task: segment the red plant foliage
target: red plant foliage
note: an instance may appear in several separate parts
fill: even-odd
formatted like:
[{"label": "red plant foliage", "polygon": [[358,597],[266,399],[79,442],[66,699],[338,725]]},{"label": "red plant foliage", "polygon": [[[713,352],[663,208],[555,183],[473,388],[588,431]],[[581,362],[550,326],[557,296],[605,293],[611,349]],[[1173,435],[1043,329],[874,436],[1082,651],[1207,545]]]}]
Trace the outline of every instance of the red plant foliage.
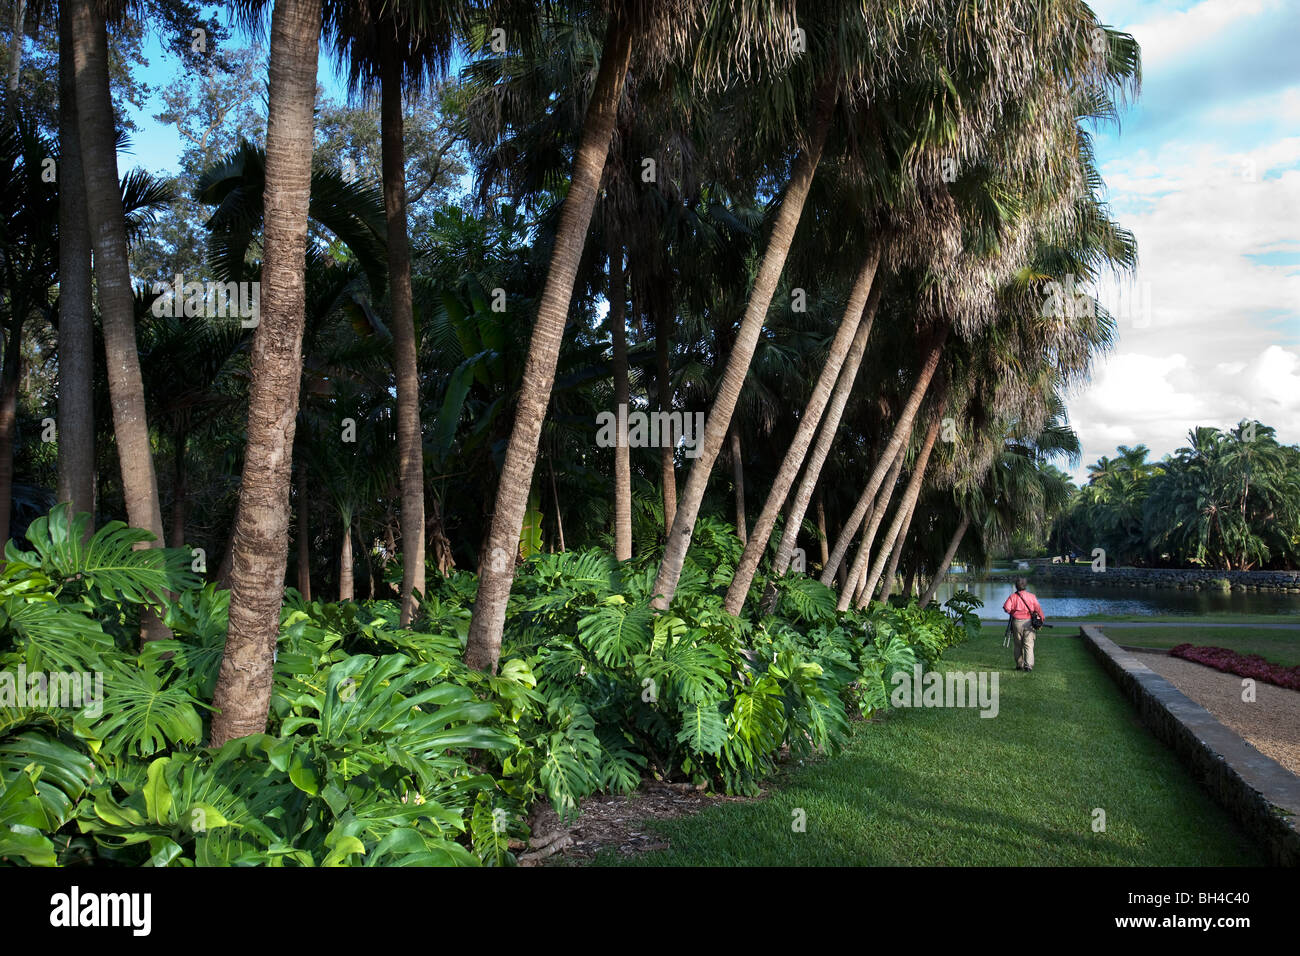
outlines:
[{"label": "red plant foliage", "polygon": [[1195,646],[1185,642],[1169,650],[1170,655],[1208,666],[1220,671],[1254,679],[1293,690],[1300,690],[1300,667],[1286,667],[1272,663],[1257,654],[1243,655],[1229,649],[1209,646]]}]

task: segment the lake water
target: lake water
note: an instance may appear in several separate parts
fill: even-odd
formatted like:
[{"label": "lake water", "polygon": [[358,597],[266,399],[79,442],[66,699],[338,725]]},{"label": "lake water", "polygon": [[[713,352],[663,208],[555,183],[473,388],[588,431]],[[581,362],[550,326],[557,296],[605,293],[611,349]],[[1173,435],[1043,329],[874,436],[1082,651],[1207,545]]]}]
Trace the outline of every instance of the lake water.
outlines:
[{"label": "lake water", "polygon": [[[1072,618],[1095,614],[1123,615],[1138,618],[1150,615],[1192,615],[1233,613],[1300,616],[1300,594],[1272,592],[1237,592],[1197,591],[1157,588],[1097,587],[1072,587],[1062,583],[1036,582],[1030,581],[1030,589],[1040,600],[1048,620]],[[936,600],[942,604],[958,589],[970,591],[985,603],[977,612],[982,619],[1005,620],[1002,604],[1015,588],[1011,581],[959,580],[948,578],[940,586]]]}]

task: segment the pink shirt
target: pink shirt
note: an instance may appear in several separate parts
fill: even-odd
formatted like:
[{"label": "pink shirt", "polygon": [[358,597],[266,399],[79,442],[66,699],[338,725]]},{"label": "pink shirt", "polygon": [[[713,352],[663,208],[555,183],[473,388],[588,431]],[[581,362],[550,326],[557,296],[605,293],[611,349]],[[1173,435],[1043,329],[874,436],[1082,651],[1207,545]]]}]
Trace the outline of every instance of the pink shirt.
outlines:
[{"label": "pink shirt", "polygon": [[1015,592],[1004,602],[1003,610],[1019,620],[1026,620],[1030,618],[1030,610],[1037,611],[1039,615],[1045,618],[1042,608],[1037,599],[1033,594],[1026,590]]}]

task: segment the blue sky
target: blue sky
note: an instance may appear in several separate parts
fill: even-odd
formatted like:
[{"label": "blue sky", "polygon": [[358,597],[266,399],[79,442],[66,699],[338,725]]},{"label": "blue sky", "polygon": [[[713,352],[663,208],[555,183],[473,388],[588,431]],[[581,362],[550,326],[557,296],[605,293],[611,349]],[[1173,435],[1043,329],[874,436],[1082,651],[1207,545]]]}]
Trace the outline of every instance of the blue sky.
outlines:
[{"label": "blue sky", "polygon": [[[1300,443],[1300,0],[1094,0],[1092,6],[1104,23],[1134,34],[1143,48],[1143,87],[1137,103],[1123,113],[1119,129],[1102,129],[1096,136],[1097,154],[1115,216],[1137,236],[1140,263],[1135,278],[1101,284],[1097,292],[1119,321],[1118,347],[1099,361],[1091,384],[1070,396],[1069,412],[1083,444],[1083,462],[1073,473],[1082,479],[1088,463],[1124,444],[1147,443],[1156,459],[1178,447],[1194,425],[1228,426],[1247,416],[1277,427],[1282,441]],[[174,135],[148,118],[155,105],[134,117],[141,128],[126,164],[143,164],[155,170],[174,169],[179,149]],[[159,86],[174,76],[175,64],[150,40],[145,81]],[[332,96],[343,98],[331,61],[323,55],[319,79]]]},{"label": "blue sky", "polygon": [[1136,105],[1125,113],[1119,130],[1097,135],[1098,159],[1115,216],[1136,234],[1140,262],[1135,281],[1100,287],[1101,299],[1117,314],[1120,338],[1116,350],[1099,363],[1091,385],[1072,396],[1069,412],[1083,442],[1085,464],[1123,444],[1147,443],[1157,458],[1181,445],[1188,429],[1199,424],[1226,426],[1248,416],[1277,427],[1282,441],[1300,443],[1300,54],[1300,4],[1292,0],[1204,0],[1178,3],[1130,0],[1095,0],[1093,7],[1105,23],[1134,34],[1143,49],[1143,89]]}]

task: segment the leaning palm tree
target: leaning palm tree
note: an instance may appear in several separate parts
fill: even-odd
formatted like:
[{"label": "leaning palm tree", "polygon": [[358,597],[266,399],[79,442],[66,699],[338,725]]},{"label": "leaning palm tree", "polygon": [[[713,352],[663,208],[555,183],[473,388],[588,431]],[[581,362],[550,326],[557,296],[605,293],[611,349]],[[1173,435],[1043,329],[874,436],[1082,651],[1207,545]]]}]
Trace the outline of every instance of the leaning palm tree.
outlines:
[{"label": "leaning palm tree", "polygon": [[549,402],[572,294],[634,47],[649,70],[687,38],[699,4],[688,0],[657,4],[644,0],[626,0],[608,4],[604,44],[583,122],[582,134],[574,158],[572,178],[562,207],[532,336],[484,553],[480,557],[479,586],[466,648],[465,663],[479,670],[494,671],[498,661],[518,542],[528,502],[543,420]]},{"label": "leaning palm tree", "polygon": [[228,636],[214,695],[215,714],[211,729],[211,745],[264,730],[270,702],[274,648],[277,637],[287,559],[291,462],[302,366],[302,341],[305,318],[305,269],[311,178],[314,103],[321,22],[321,0],[276,0],[272,15],[266,165],[264,266],[259,325],[255,333],[250,364],[248,437],[234,532]]},{"label": "leaning palm tree", "polygon": [[[85,185],[86,215],[93,246],[97,298],[101,312],[113,421],[120,464],[124,499],[130,524],[153,533],[152,547],[162,547],[164,540],[162,514],[153,460],[134,326],[135,298],[131,282],[125,222],[118,184],[114,114],[110,89],[106,20],[99,0],[70,0],[72,47],[75,69],[79,152]],[[145,614],[142,637],[149,639],[170,636],[166,628],[153,615]]]}]

